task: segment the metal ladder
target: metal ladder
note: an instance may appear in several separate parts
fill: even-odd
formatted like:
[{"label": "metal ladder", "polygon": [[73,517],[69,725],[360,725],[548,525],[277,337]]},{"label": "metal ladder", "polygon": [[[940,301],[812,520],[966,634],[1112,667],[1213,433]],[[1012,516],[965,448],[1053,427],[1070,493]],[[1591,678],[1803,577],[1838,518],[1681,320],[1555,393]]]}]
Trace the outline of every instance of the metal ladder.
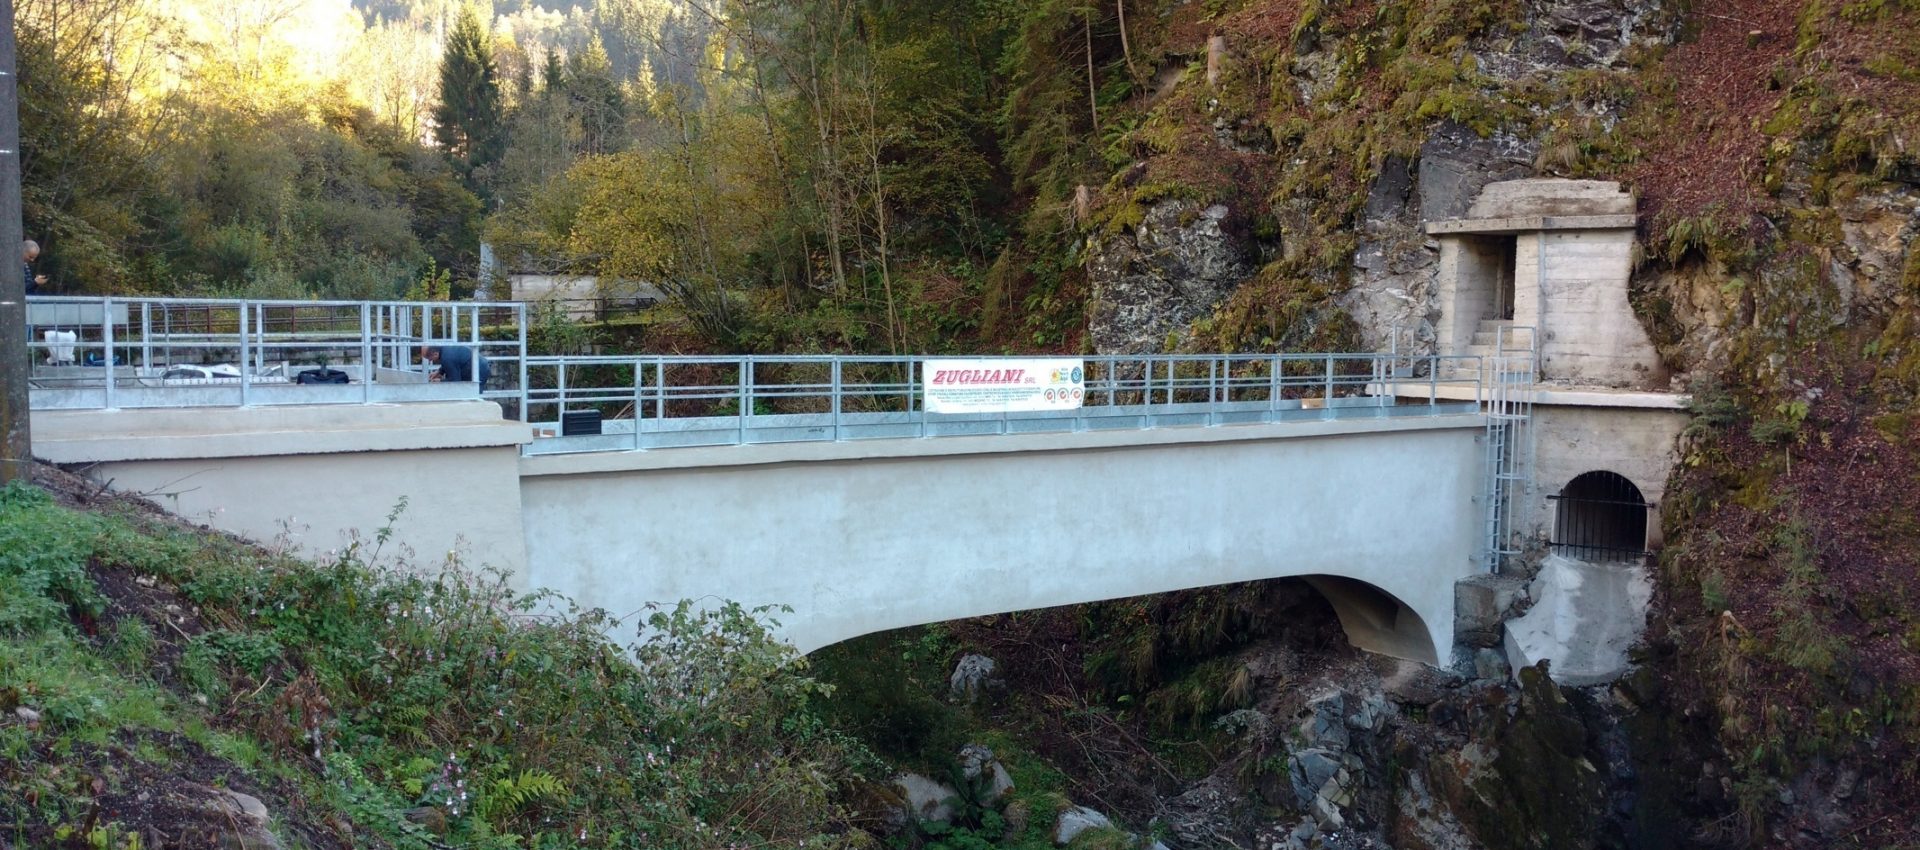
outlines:
[{"label": "metal ladder", "polygon": [[1536,335],[1533,328],[1515,326],[1498,329],[1493,352],[1482,366],[1487,426],[1486,442],[1485,547],[1488,571],[1499,574],[1509,560],[1521,554],[1521,545],[1513,517],[1520,497],[1531,480],[1534,449],[1533,430],[1530,426],[1538,364]]}]

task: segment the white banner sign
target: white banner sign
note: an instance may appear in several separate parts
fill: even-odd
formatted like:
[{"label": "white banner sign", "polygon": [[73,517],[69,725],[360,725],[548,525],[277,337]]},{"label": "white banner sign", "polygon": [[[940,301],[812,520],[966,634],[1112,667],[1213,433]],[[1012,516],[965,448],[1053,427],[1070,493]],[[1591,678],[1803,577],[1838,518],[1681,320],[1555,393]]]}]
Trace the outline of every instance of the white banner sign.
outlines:
[{"label": "white banner sign", "polygon": [[1083,402],[1085,373],[1083,361],[1079,359],[1045,358],[1041,359],[944,359],[923,361],[922,380],[927,411],[938,413],[984,413],[1068,410],[1079,408]]}]

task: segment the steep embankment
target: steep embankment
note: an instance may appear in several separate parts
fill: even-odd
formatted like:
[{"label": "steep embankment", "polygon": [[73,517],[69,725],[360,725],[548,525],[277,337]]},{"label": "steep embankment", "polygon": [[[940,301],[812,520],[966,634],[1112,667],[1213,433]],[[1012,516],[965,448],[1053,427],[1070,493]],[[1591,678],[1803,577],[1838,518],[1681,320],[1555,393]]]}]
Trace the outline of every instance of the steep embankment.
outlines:
[{"label": "steep embankment", "polygon": [[425,580],[379,557],[384,531],[322,563],[303,563],[160,516],[150,505],[100,494],[97,486],[46,468],[37,476],[53,493],[15,483],[0,494],[0,848],[394,847],[399,848],[833,846],[847,834],[831,797],[867,762],[862,750],[819,724],[802,706],[815,685],[747,611],[662,612],[631,658],[607,634],[616,627],[597,613],[535,616],[554,600],[514,597],[494,578],[451,572]]}]

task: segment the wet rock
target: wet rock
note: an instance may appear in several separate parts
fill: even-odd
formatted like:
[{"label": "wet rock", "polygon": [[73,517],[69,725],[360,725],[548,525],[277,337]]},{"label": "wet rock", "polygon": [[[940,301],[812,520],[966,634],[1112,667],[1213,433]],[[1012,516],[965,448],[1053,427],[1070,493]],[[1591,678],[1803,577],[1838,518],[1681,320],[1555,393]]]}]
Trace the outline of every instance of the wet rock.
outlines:
[{"label": "wet rock", "polygon": [[1251,238],[1230,223],[1230,208],[1219,204],[1203,207],[1186,200],[1162,200],[1148,207],[1140,224],[1127,232],[1099,237],[1089,249],[1088,271],[1093,290],[1090,331],[1096,350],[1101,354],[1154,352],[1164,349],[1168,335],[1184,330],[1193,320],[1209,312],[1252,274],[1258,251]]},{"label": "wet rock", "polygon": [[998,675],[998,665],[992,658],[977,654],[967,654],[958,661],[949,680],[951,698],[971,704],[990,693],[1004,688],[1004,682]]},{"label": "wet rock", "polygon": [[968,744],[959,751],[959,758],[964,778],[982,791],[980,798],[983,802],[991,803],[999,801],[1014,790],[1014,783],[1007,769],[997,758],[990,748],[977,744]]},{"label": "wet rock", "polygon": [[15,716],[23,722],[30,726],[38,724],[41,719],[40,713],[33,709],[23,705],[15,707],[14,712]]},{"label": "wet rock", "polygon": [[1064,846],[1069,843],[1076,837],[1089,829],[1114,827],[1112,821],[1100,812],[1083,806],[1075,806],[1061,813],[1055,827],[1054,834],[1055,844]]}]

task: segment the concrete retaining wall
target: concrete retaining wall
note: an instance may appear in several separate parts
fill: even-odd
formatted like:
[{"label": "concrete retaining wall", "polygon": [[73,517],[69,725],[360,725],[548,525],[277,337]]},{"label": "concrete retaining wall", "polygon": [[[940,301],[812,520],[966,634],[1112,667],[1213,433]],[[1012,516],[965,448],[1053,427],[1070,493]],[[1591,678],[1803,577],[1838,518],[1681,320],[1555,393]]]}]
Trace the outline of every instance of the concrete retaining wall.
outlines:
[{"label": "concrete retaining wall", "polygon": [[502,420],[499,406],[491,401],[194,409],[34,411],[35,455],[55,463],[79,464],[87,476],[120,491],[145,494],[178,515],[266,543],[282,541],[300,553],[317,557],[345,545],[354,532],[369,540],[402,498],[408,500],[385,555],[411,550],[415,567],[437,570],[455,549],[469,566],[492,565],[525,576],[525,546],[519,521],[518,445],[530,439],[527,425]]}]

